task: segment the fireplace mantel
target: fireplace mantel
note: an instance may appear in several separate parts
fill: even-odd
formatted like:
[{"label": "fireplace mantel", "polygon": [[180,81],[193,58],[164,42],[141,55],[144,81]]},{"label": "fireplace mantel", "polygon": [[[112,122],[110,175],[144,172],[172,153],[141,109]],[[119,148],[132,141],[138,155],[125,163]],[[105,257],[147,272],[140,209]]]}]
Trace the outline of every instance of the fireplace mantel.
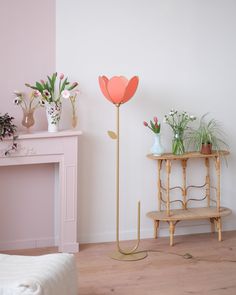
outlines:
[{"label": "fireplace mantel", "polygon": [[26,165],[28,164],[59,163],[59,180],[59,202],[60,206],[59,211],[59,218],[60,222],[59,227],[59,251],[75,253],[79,251],[79,245],[77,239],[77,181],[78,159],[78,136],[83,133],[80,131],[67,130],[51,133],[45,131],[23,134],[19,134],[17,141],[18,149],[9,156],[0,155],[0,166]]}]

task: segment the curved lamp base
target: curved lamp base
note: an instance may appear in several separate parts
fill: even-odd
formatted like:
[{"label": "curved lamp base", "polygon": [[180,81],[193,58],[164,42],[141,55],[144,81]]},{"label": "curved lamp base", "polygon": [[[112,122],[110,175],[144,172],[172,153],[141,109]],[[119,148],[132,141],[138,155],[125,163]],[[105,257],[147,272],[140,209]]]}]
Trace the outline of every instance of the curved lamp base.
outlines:
[{"label": "curved lamp base", "polygon": [[149,254],[145,251],[135,252],[131,254],[123,254],[117,251],[113,253],[109,256],[113,259],[121,261],[134,261],[141,260],[147,257],[148,255]]}]

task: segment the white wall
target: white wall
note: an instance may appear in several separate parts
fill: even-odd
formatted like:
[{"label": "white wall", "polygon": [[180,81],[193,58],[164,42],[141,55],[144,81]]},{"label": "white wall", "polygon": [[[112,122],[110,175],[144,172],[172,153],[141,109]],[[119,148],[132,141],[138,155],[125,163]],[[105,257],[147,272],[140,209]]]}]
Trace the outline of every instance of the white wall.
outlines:
[{"label": "white wall", "polygon": [[[233,215],[224,222],[224,229],[236,229],[235,213],[236,205],[234,180],[236,140],[235,134],[236,64],[236,37],[235,33],[236,23],[236,2],[232,0],[148,0],[98,0],[57,0],[56,66],[58,71],[64,71],[80,82],[81,94],[79,100],[79,127],[84,133],[81,143],[80,156],[79,236],[80,242],[115,240],[115,144],[106,136],[106,131],[115,127],[115,110],[112,104],[105,100],[98,86],[97,77],[102,74],[109,76],[122,75],[129,77],[137,74],[140,78],[140,84],[133,100],[121,107],[121,229],[123,238],[134,238],[136,229],[137,200],[141,199],[141,219],[142,237],[152,237],[152,222],[145,217],[146,212],[156,208],[156,164],[145,157],[152,143],[152,134],[141,124],[155,115],[162,119],[171,108],[187,111],[199,116],[208,111],[213,117],[221,121],[227,134],[231,152],[228,162],[228,168],[222,166],[222,204],[233,208]],[[176,234],[208,231],[210,226],[203,222],[178,225]],[[171,131],[169,127],[162,125],[162,137],[166,150],[170,150]],[[195,164],[194,176],[202,175],[199,165]],[[167,234],[165,230],[161,232]]]}]

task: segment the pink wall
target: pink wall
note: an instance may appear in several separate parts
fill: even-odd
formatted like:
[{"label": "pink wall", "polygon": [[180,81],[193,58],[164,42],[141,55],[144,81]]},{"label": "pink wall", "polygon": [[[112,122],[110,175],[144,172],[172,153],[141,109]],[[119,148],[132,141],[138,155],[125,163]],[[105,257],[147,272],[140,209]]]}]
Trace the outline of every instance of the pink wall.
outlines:
[{"label": "pink wall", "polygon": [[[1,94],[1,106],[0,113],[8,112],[16,118],[16,122],[19,123],[22,117],[20,108],[13,105],[13,90],[28,91],[24,84],[25,82],[33,83],[38,79],[42,78],[49,74],[55,70],[55,0],[23,0],[19,1],[9,0],[2,0],[0,6],[0,34],[1,38],[0,55],[0,72]],[[39,109],[36,114],[36,120],[35,129],[46,129],[46,120],[44,109]]]},{"label": "pink wall", "polygon": [[[0,72],[1,100],[0,114],[7,112],[15,117],[15,123],[22,129],[20,122],[22,118],[21,108],[13,105],[13,90],[28,91],[23,84],[26,82],[33,83],[38,79],[43,78],[47,75],[55,71],[55,0],[22,0],[18,1],[12,0],[2,0],[0,4],[0,34],[1,38],[0,47]],[[1,191],[0,200],[1,208],[10,212],[15,212],[8,216],[5,213],[5,219],[0,221],[1,226],[0,237],[1,243],[10,243],[14,244],[15,241],[30,241],[38,238],[45,239],[53,235],[53,223],[54,171],[54,167],[49,165],[37,165],[37,169],[33,167],[2,168],[0,174],[0,187],[5,189]],[[46,118],[44,109],[38,109],[35,114],[35,126],[31,129],[36,130],[41,130],[46,129]],[[30,222],[30,216],[34,217]],[[22,210],[26,210],[26,215]],[[32,222],[31,227],[28,226]]]}]

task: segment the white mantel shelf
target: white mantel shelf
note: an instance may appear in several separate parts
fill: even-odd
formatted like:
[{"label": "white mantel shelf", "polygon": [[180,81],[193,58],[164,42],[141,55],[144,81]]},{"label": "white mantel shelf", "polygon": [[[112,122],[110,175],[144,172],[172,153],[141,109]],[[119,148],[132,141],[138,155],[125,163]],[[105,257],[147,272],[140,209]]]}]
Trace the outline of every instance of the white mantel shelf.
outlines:
[{"label": "white mantel shelf", "polygon": [[56,132],[38,131],[30,133],[19,133],[18,138],[19,139],[39,138],[64,137],[73,136],[77,135],[78,136],[82,134],[82,132],[81,131],[73,130],[64,130]]},{"label": "white mantel shelf", "polygon": [[79,145],[78,143],[78,139],[82,132],[75,130],[65,130],[60,132],[50,133],[45,131],[41,131],[30,133],[23,133],[18,135],[17,142],[18,147],[16,151],[8,156],[4,156],[4,152],[0,157],[0,166],[6,166],[51,163],[57,163],[59,168],[58,178],[59,188],[59,202],[60,206],[59,211],[59,217],[60,221],[59,228],[59,239],[58,246],[60,252],[68,252],[75,253],[79,251],[79,244],[77,240],[77,230],[78,226],[77,209],[77,190],[78,152]]}]

